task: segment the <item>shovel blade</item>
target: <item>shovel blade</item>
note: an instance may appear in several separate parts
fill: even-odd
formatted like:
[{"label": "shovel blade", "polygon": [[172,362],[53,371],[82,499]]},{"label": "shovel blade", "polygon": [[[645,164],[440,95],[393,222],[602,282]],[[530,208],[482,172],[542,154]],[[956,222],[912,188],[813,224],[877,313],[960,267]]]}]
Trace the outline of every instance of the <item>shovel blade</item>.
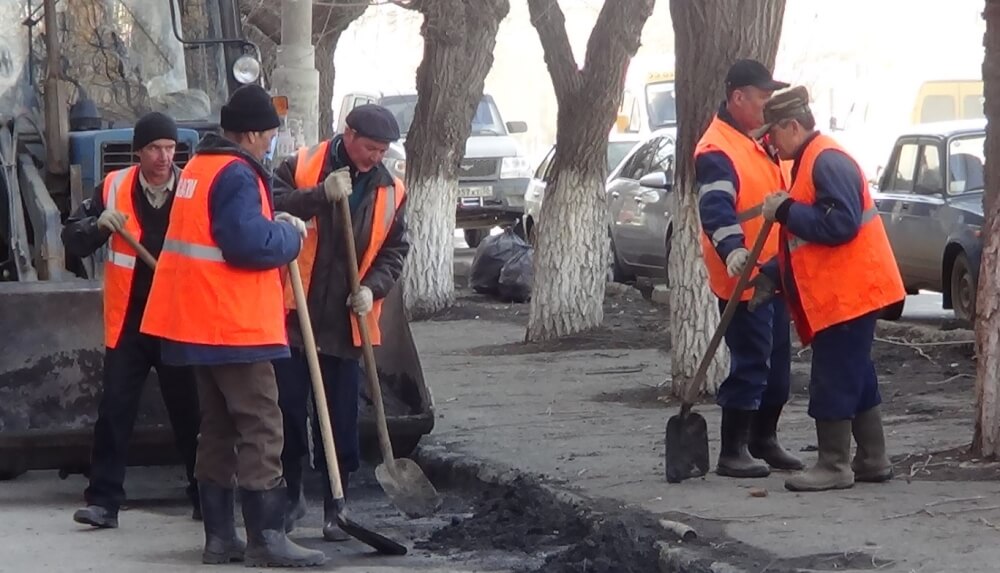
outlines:
[{"label": "shovel blade", "polygon": [[408,551],[407,547],[354,521],[349,515],[344,499],[335,500],[336,518],[338,525],[342,530],[356,539],[368,545],[382,554],[399,556],[406,555]]},{"label": "shovel blade", "polygon": [[678,483],[686,479],[704,476],[709,472],[709,455],[707,423],[701,415],[689,411],[686,415],[676,415],[669,418],[666,428],[665,441],[665,472],[668,483]]},{"label": "shovel blade", "polygon": [[407,516],[411,518],[427,517],[434,514],[441,505],[442,501],[437,491],[418,465],[410,459],[400,458],[392,461],[392,468],[387,463],[383,463],[376,467],[376,478],[392,502],[394,506]]}]

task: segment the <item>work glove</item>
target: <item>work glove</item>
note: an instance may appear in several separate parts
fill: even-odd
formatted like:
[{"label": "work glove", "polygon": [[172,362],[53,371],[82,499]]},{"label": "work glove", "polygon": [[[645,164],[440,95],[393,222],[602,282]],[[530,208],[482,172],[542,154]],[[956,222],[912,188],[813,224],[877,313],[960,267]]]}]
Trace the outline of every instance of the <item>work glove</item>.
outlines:
[{"label": "work glove", "polygon": [[790,195],[785,191],[777,191],[766,196],[763,202],[762,209],[762,214],[765,219],[771,221],[776,221],[776,213],[778,209],[785,201],[790,199]]},{"label": "work glove", "polygon": [[327,200],[331,203],[336,203],[350,196],[352,191],[352,182],[348,166],[344,167],[330,173],[325,179],[323,186]]},{"label": "work glove", "polygon": [[726,269],[730,277],[737,277],[742,273],[749,260],[749,252],[745,247],[740,247],[733,250],[726,258]]},{"label": "work glove", "polygon": [[360,316],[364,316],[372,310],[373,304],[373,294],[370,288],[365,286],[361,286],[357,294],[353,294],[348,297],[347,306],[351,307],[354,313]]},{"label": "work glove", "polygon": [[301,219],[286,212],[276,212],[274,218],[275,221],[285,223],[291,225],[300,235],[304,239],[308,233],[306,223]]},{"label": "work glove", "polygon": [[110,233],[119,232],[124,229],[128,216],[118,211],[111,209],[105,209],[100,215],[97,220],[97,224],[98,228],[108,231]]},{"label": "work glove", "polygon": [[753,312],[762,305],[766,304],[775,296],[777,289],[776,283],[764,273],[759,273],[750,281],[750,285],[754,288],[752,295],[748,302],[748,311]]}]

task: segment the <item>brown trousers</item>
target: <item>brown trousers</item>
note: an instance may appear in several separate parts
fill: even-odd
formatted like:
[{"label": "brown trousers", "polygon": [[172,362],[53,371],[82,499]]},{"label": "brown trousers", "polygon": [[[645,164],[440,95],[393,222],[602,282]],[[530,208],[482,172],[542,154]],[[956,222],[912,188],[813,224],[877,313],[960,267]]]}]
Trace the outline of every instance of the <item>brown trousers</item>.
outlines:
[{"label": "brown trousers", "polygon": [[201,422],[195,472],[197,479],[224,487],[240,487],[256,491],[269,490],[282,484],[281,454],[283,445],[282,415],[277,402],[278,394],[274,371],[271,362],[196,367],[195,372],[201,409]]}]

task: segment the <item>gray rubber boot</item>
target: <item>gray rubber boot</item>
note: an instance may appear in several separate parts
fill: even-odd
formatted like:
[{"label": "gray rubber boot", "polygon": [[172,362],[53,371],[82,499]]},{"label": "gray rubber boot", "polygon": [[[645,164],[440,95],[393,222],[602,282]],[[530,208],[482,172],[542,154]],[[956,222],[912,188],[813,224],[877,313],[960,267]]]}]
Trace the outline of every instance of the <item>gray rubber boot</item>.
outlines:
[{"label": "gray rubber boot", "polygon": [[328,560],[324,552],[302,547],[288,538],[285,529],[285,514],[288,502],[286,488],[282,486],[270,490],[260,491],[241,489],[241,498],[248,543],[245,555],[245,564],[250,567],[308,567],[324,565]]},{"label": "gray rubber boot", "polygon": [[886,453],[885,440],[881,417],[880,408],[876,406],[856,416],[852,425],[853,436],[857,444],[857,451],[851,465],[854,472],[856,481],[879,483],[888,481],[893,478],[893,468],[890,460]]},{"label": "gray rubber boot", "polygon": [[819,455],[816,465],[804,472],[799,473],[786,480],[785,487],[790,490],[804,492],[851,488],[854,484],[854,475],[850,465],[851,431],[852,420],[824,421],[816,420],[816,429]]}]

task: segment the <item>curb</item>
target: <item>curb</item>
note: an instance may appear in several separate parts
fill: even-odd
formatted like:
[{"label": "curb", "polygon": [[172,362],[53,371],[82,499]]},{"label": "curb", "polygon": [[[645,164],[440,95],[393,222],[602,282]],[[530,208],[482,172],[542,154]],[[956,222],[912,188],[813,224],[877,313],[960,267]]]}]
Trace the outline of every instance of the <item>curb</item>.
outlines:
[{"label": "curb", "polygon": [[[628,509],[620,503],[583,496],[561,487],[545,483],[545,477],[539,474],[524,472],[502,464],[457,453],[440,444],[431,443],[419,445],[410,457],[425,471],[433,483],[453,488],[473,488],[484,485],[501,486],[512,486],[517,479],[522,487],[527,484],[529,488],[537,488],[538,494],[552,497],[562,505],[565,511],[571,512],[597,527],[602,527],[612,522],[614,526],[629,527],[615,516],[616,512],[630,511],[638,515],[647,515],[654,524],[656,519],[642,509]],[[662,541],[655,541],[653,549],[658,553],[659,573],[747,573],[743,569],[711,557],[709,545],[697,542],[701,547],[691,544],[682,546]],[[658,536],[662,538],[670,537],[666,531],[658,530]],[[636,538],[647,533],[636,531]],[[614,511],[605,511],[605,506]]]}]

